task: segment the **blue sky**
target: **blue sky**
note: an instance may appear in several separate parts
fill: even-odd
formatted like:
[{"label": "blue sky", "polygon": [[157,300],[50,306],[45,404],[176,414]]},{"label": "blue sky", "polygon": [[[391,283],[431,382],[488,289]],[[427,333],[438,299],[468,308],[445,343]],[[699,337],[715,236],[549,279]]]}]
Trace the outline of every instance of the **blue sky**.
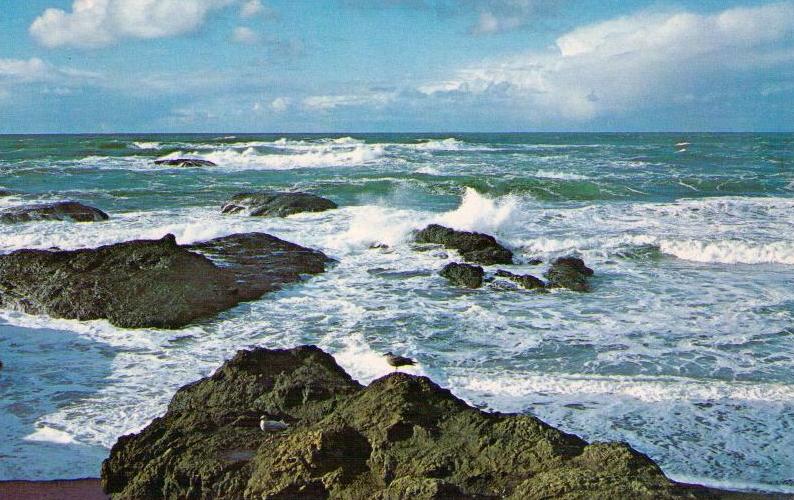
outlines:
[{"label": "blue sky", "polygon": [[101,132],[528,131],[794,131],[794,1],[495,0],[14,0],[0,15],[0,133]]}]

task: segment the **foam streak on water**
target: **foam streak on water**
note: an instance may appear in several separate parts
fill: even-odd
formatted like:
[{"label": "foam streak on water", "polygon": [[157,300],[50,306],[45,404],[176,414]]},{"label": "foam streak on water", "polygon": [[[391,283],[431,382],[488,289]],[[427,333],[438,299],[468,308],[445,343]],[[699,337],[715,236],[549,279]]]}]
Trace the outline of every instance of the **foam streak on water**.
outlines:
[{"label": "foam streak on water", "polygon": [[[0,253],[26,248],[82,248],[173,233],[182,244],[239,232],[262,231],[321,250],[340,261],[329,272],[179,331],[116,328],[104,321],[79,322],[0,311],[0,479],[46,479],[95,476],[108,449],[121,434],[138,430],[163,411],[176,388],[208,374],[241,347],[287,347],[311,342],[329,351],[356,378],[366,383],[391,371],[379,354],[390,349],[418,359],[412,373],[428,375],[471,403],[496,410],[530,412],[556,426],[590,440],[624,440],[653,457],[673,478],[731,488],[794,492],[794,301],[790,292],[794,270],[794,208],[792,135],[387,135],[362,136],[107,136],[0,138],[0,188],[21,192],[0,198],[0,208],[68,198],[94,205],[112,214],[108,222],[85,224],[46,222],[0,226]],[[476,291],[451,288],[436,272],[458,256],[447,250],[418,251],[411,243],[412,232],[432,222],[492,234],[515,251],[516,264],[508,269],[541,277],[551,258],[579,254],[596,270],[593,293],[511,291],[498,282]],[[331,197],[342,209],[275,219],[220,215],[219,206],[233,194],[254,189],[303,190]],[[177,168],[154,166],[155,158],[189,156],[214,160],[219,167]],[[538,267],[526,264],[534,257],[546,261]],[[679,142],[688,142],[686,153],[677,152]]]}]

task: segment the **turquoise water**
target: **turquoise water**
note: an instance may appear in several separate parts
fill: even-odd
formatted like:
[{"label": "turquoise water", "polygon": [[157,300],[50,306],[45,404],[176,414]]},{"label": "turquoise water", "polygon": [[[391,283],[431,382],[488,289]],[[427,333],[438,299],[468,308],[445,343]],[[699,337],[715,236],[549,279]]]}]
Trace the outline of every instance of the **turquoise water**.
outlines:
[{"label": "turquoise water", "polygon": [[[138,429],[162,412],[176,387],[209,373],[237,349],[254,345],[277,347],[313,342],[335,354],[342,365],[364,383],[390,370],[378,353],[393,349],[419,359],[415,373],[426,374],[474,404],[502,411],[530,411],[552,424],[591,440],[624,440],[656,459],[673,478],[739,488],[794,492],[794,266],[794,134],[518,134],[216,135],[1,136],[0,141],[0,187],[21,193],[0,199],[0,208],[40,201],[74,199],[109,212],[109,222],[86,224],[47,222],[0,226],[0,253],[20,248],[78,248],[174,233],[183,244],[242,231],[263,231],[325,251],[340,262],[326,274],[179,331],[117,329],[103,321],[77,322],[0,311],[0,422],[0,480],[96,476],[102,460],[118,435]],[[514,271],[541,275],[546,267],[525,265],[532,258],[579,253],[596,272],[592,294],[557,292],[545,295],[489,287],[476,291],[454,290],[435,273],[456,256],[415,250],[409,233],[431,222],[492,233],[516,252]],[[303,190],[329,197],[343,207],[337,211],[270,220],[219,214],[219,206],[233,194],[250,189]],[[213,160],[217,168],[166,168],[153,165],[156,158],[186,156]],[[387,243],[390,249],[369,249],[374,243]]]}]

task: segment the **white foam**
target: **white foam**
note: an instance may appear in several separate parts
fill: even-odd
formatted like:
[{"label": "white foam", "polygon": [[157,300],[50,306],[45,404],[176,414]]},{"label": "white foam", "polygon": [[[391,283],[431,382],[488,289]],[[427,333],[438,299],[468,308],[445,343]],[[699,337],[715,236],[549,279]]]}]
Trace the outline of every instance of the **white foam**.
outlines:
[{"label": "white foam", "polygon": [[516,373],[505,371],[499,373],[480,373],[477,377],[459,376],[450,377],[450,383],[465,391],[509,396],[521,405],[521,399],[515,397],[535,394],[591,397],[596,396],[626,397],[647,403],[688,400],[709,401],[779,402],[786,403],[794,400],[794,386],[787,384],[771,384],[711,381],[707,384],[700,380],[675,377],[634,377],[583,375]]},{"label": "white foam", "polygon": [[42,427],[33,433],[23,438],[25,441],[46,442],[60,444],[71,444],[75,442],[73,436],[66,432],[48,427]]},{"label": "white foam", "polygon": [[[396,371],[386,361],[382,352],[377,352],[370,347],[361,332],[353,332],[344,339],[344,347],[334,353],[335,360],[355,379],[366,383]],[[416,375],[425,375],[420,365],[401,367],[399,371]]]},{"label": "white foam", "polygon": [[538,170],[535,174],[536,177],[552,179],[565,180],[585,180],[589,178],[586,176],[577,174],[561,172],[545,170]]},{"label": "white foam", "polygon": [[433,151],[457,151],[463,149],[466,144],[454,138],[447,138],[442,140],[430,140],[414,145],[414,148],[418,150]]},{"label": "white foam", "polygon": [[659,245],[661,251],[681,259],[697,262],[731,264],[761,264],[770,263],[794,265],[794,242],[788,241],[781,241],[769,243],[750,243],[738,240],[707,241],[689,240],[678,241],[660,240]]},{"label": "white foam", "polygon": [[486,196],[471,188],[466,188],[460,206],[456,209],[437,218],[438,222],[459,230],[478,231],[493,234],[502,230],[509,231],[515,215],[518,209],[519,199],[511,195],[494,198]]},{"label": "white foam", "polygon": [[204,153],[196,151],[187,154],[180,151],[172,153],[161,158],[166,159],[185,157],[204,159],[216,163],[219,167],[207,167],[214,168],[277,170],[287,170],[301,168],[358,166],[368,164],[381,158],[385,155],[385,151],[381,145],[356,145],[349,148],[346,144],[344,148],[320,146],[313,146],[303,151],[289,154],[264,154],[254,147],[249,146],[241,151],[234,148],[230,148]]},{"label": "white foam", "polygon": [[133,142],[133,146],[138,149],[145,150],[157,150],[162,148],[159,142],[151,142],[137,141]]}]

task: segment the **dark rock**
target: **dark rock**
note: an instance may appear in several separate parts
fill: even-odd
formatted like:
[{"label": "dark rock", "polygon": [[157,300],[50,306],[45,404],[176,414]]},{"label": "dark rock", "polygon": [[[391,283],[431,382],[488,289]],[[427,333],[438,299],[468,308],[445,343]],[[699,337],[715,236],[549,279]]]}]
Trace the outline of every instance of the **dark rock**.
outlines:
[{"label": "dark rock", "polygon": [[32,313],[79,320],[106,319],[119,327],[144,327],[179,328],[197,319],[208,318],[241,302],[260,298],[263,294],[300,279],[301,274],[315,274],[323,271],[328,258],[321,253],[260,233],[227,236],[191,246],[179,246],[172,234],[160,240],[137,240],[90,249],[70,251],[22,250],[0,256],[0,306]]},{"label": "dark rock", "polygon": [[[115,499],[162,498],[376,498],[380,499],[491,498],[709,498],[706,489],[673,483],[649,458],[622,443],[591,444],[556,429],[529,415],[487,413],[473,408],[426,378],[396,372],[363,387],[351,379],[330,356],[310,345],[289,350],[243,350],[211,376],[182,387],[173,398],[164,416],[153,420],[141,433],[120,437],[102,466],[102,487]],[[260,414],[277,415],[291,424],[283,433],[266,433],[253,426],[234,425],[241,417]]]},{"label": "dark rock", "polygon": [[484,265],[501,264],[512,264],[512,252],[498,243],[492,236],[480,233],[459,231],[435,224],[431,224],[417,233],[415,238],[416,242],[442,245],[446,248],[457,250],[466,261]]},{"label": "dark rock", "polygon": [[553,288],[567,288],[575,291],[586,292],[591,289],[587,278],[594,274],[594,271],[586,266],[582,259],[572,257],[557,258],[552,264],[551,267],[545,274],[548,280],[548,287]]},{"label": "dark rock", "polygon": [[495,274],[496,276],[508,279],[527,289],[545,289],[545,283],[541,280],[531,275],[517,275],[508,271],[499,269]]},{"label": "dark rock", "polygon": [[483,267],[466,264],[450,263],[441,270],[439,274],[447,279],[454,284],[460,286],[474,289],[482,286],[484,274]]},{"label": "dark rock", "polygon": [[218,166],[214,162],[207,160],[202,159],[186,158],[180,158],[176,159],[167,159],[155,160],[155,165],[160,165],[182,167],[195,167]]},{"label": "dark rock", "polygon": [[250,193],[240,193],[236,195],[222,207],[222,213],[236,213],[247,212],[252,216],[268,216],[283,217],[302,212],[321,212],[326,210],[338,208],[336,204],[330,200],[321,197],[306,193],[272,192],[252,192]]},{"label": "dark rock", "polygon": [[531,258],[527,263],[527,265],[535,266],[543,263],[543,260],[539,258]]},{"label": "dark rock", "polygon": [[48,220],[63,221],[68,220],[78,222],[90,222],[107,220],[109,217],[106,213],[98,209],[76,202],[67,201],[53,203],[28,205],[10,208],[0,211],[0,222],[9,223],[17,223],[41,220]]},{"label": "dark rock", "polygon": [[14,196],[19,194],[13,191],[4,189],[0,189],[0,197],[5,197]]}]

